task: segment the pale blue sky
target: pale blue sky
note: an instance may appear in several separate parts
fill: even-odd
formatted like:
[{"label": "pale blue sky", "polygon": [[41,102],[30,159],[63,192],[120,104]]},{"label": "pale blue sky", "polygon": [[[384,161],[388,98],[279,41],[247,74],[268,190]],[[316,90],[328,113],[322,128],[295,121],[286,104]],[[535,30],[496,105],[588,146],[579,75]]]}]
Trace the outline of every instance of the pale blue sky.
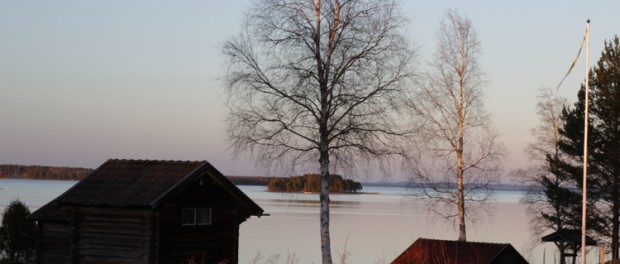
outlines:
[{"label": "pale blue sky", "polygon": [[[16,1],[0,0],[0,164],[29,164],[63,166],[96,167],[109,158],[208,160],[224,173],[234,175],[260,175],[265,172],[243,157],[234,161],[229,151],[224,131],[223,84],[220,80],[224,73],[224,59],[221,53],[222,43],[240,31],[240,21],[253,0],[209,1],[41,1]],[[511,154],[505,163],[506,171],[528,165],[522,151],[531,138],[528,130],[538,122],[535,112],[537,89],[544,86],[555,87],[573,60],[584,32],[586,19],[592,19],[591,52],[590,66],[598,60],[604,41],[620,33],[620,1],[403,1],[403,14],[410,19],[409,35],[419,50],[418,68],[423,71],[434,49],[436,31],[445,9],[457,9],[472,20],[482,45],[481,66],[490,81],[486,89],[485,103]],[[566,81],[559,92],[573,102],[585,72],[583,58]]]}]

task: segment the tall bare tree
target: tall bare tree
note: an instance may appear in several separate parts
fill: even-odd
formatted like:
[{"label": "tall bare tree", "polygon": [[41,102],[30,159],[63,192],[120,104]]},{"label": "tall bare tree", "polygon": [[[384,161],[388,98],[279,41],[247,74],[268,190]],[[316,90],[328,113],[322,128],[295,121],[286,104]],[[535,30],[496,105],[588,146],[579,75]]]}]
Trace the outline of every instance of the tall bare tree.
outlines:
[{"label": "tall bare tree", "polygon": [[406,21],[399,15],[396,0],[259,0],[247,15],[243,33],[224,44],[224,52],[228,59],[227,85],[229,113],[227,131],[236,151],[251,151],[263,165],[301,166],[315,163],[321,175],[320,212],[321,251],[323,263],[332,263],[329,229],[329,183],[330,171],[371,163],[378,164],[405,153],[401,140],[411,133],[400,113],[411,93],[411,86],[413,51],[403,31]]},{"label": "tall bare tree", "polygon": [[485,83],[483,72],[479,68],[480,45],[470,20],[460,15],[457,11],[449,10],[441,23],[438,39],[437,49],[432,64],[432,71],[427,75],[411,106],[418,122],[423,128],[420,133],[419,156],[414,160],[412,181],[416,198],[429,200],[428,209],[448,219],[458,221],[460,241],[466,241],[466,220],[475,221],[479,209],[490,212],[487,201],[493,192],[487,187],[499,177],[499,163],[505,154],[505,148],[497,142],[498,133],[491,126],[491,122],[483,104],[482,89]]},{"label": "tall bare tree", "polygon": [[[526,204],[533,236],[539,245],[541,235],[550,231],[571,230],[579,229],[581,224],[581,215],[573,213],[581,210],[581,196],[572,190],[578,189],[575,183],[565,177],[560,176],[553,160],[558,160],[562,154],[559,147],[559,143],[562,136],[560,132],[565,123],[562,117],[562,112],[568,105],[567,99],[560,96],[549,88],[539,88],[538,102],[536,106],[536,111],[539,118],[539,124],[531,130],[531,134],[534,138],[533,142],[527,145],[525,151],[532,165],[528,168],[512,172],[516,179],[531,186],[522,202]],[[566,256],[572,253],[568,243],[556,242],[560,255],[560,263],[566,263]]]},{"label": "tall bare tree", "polygon": [[561,138],[560,130],[564,125],[564,121],[562,118],[562,112],[568,105],[567,99],[555,94],[551,88],[539,88],[538,102],[536,106],[536,111],[539,118],[539,124],[535,127],[531,129],[531,134],[534,138],[534,142],[527,145],[525,152],[533,165],[529,168],[525,170],[520,170],[512,173],[522,182],[533,186],[523,201],[528,205],[531,214],[534,233],[540,234],[548,229],[557,230],[572,227],[560,218],[556,219],[558,221],[546,221],[544,215],[556,214],[562,209],[552,203],[547,198],[544,189],[539,188],[547,186],[557,188],[575,188],[577,187],[566,179],[557,178],[553,173],[553,163],[549,160],[559,159],[562,153],[559,148],[560,136]]}]

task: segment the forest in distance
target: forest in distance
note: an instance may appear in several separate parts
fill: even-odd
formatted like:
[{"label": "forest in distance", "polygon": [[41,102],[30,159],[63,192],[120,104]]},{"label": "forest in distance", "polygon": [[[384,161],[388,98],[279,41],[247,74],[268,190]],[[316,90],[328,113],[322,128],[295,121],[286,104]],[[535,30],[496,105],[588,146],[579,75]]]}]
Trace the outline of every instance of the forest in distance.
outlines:
[{"label": "forest in distance", "polygon": [[[94,170],[89,168],[69,167],[44,166],[36,165],[0,165],[0,179],[16,179],[39,180],[64,180],[79,181],[89,174]],[[283,178],[264,176],[240,176],[228,175],[227,178],[236,185],[264,186],[268,186],[271,181],[275,179],[288,179]],[[361,185],[367,187],[390,187],[405,188],[410,187],[411,182],[405,181],[390,182],[384,181],[378,181],[376,182],[360,182]],[[532,186],[517,184],[494,184],[489,187],[495,190],[520,191],[530,190]]]},{"label": "forest in distance", "polygon": [[0,179],[22,179],[45,180],[68,180],[77,181],[82,179],[91,173],[93,169],[86,168],[70,167],[40,166],[38,165],[0,165]]},{"label": "forest in distance", "polygon": [[[9,164],[7,165],[0,165],[0,179],[17,179],[40,180],[66,180],[77,181],[81,180],[90,174],[94,170],[89,168],[71,167],[44,166],[36,165],[21,165]],[[274,177],[254,176],[225,176],[230,180],[237,185],[244,185],[267,186],[269,182]]]},{"label": "forest in distance", "polygon": [[[89,175],[94,170],[88,168],[27,165],[0,165],[0,179],[17,179],[40,180],[65,180],[78,181]],[[236,185],[269,186],[269,191],[278,192],[296,192],[294,191],[318,192],[319,180],[318,175],[312,174],[308,174],[301,176],[292,176],[288,178],[257,176],[225,176]],[[362,188],[361,183],[348,179],[344,180],[340,175],[334,175],[332,191],[337,193],[352,192],[359,192]],[[294,190],[290,188],[292,186],[302,186]],[[288,180],[295,185],[287,184]]]}]

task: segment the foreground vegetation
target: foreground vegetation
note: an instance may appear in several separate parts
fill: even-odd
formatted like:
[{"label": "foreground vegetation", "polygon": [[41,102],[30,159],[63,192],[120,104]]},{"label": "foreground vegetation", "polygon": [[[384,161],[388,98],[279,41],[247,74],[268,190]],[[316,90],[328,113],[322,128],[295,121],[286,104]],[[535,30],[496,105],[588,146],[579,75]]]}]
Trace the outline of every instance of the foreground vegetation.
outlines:
[{"label": "foreground vegetation", "polygon": [[30,213],[28,207],[22,202],[18,200],[14,200],[5,209],[2,215],[2,223],[0,226],[0,264],[28,264],[36,262],[37,228],[35,222],[26,220],[26,218]]}]

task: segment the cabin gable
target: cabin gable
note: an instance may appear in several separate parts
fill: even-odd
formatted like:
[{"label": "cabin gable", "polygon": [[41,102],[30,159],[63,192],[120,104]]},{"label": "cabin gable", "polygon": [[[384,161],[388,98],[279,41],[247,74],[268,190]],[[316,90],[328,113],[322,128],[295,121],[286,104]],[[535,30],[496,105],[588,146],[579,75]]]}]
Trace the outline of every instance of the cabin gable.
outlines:
[{"label": "cabin gable", "polygon": [[[203,175],[195,180],[176,196],[171,198],[157,210],[159,217],[159,256],[163,263],[184,263],[193,258],[198,263],[215,263],[226,260],[232,263],[237,263],[238,248],[239,225],[250,216],[242,210],[237,209],[240,205],[229,197],[227,192],[215,181],[207,175]],[[208,224],[199,222],[199,210],[210,211],[210,220]],[[184,220],[184,211],[191,211],[195,211],[193,223]]]}]

